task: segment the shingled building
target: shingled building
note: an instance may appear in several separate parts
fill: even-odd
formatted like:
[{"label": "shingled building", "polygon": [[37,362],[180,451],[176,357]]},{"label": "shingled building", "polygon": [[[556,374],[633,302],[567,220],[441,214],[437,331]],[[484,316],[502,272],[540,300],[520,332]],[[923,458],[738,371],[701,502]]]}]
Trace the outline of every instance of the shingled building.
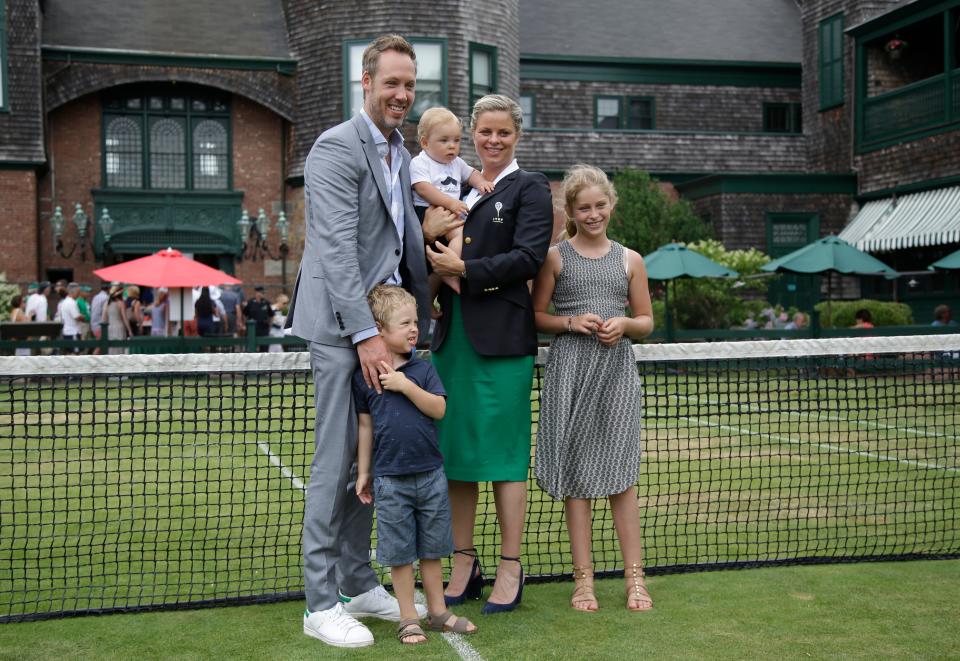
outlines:
[{"label": "shingled building", "polygon": [[[418,114],[439,103],[466,118],[473,100],[492,90],[517,98],[524,108],[525,135],[517,152],[521,165],[556,178],[573,162],[587,161],[612,172],[628,166],[647,170],[692,203],[728,247],[755,247],[777,256],[827,233],[840,233],[901,269],[916,270],[960,246],[960,45],[960,0],[721,0],[622,1],[516,0],[410,2],[273,0],[0,0],[0,264],[11,282],[64,277],[92,282],[97,266],[172,246],[251,282],[280,286],[292,282],[303,238],[302,164],[317,134],[354,113],[361,101],[359,55],[371,37],[390,31],[407,35],[418,52],[418,99],[405,134],[411,138]],[[941,274],[872,285],[870,294],[913,301],[918,319],[938,302],[958,302],[956,276]],[[809,305],[785,282],[774,295],[786,304]],[[262,208],[267,225],[241,230],[243,211],[255,222]],[[290,254],[282,261],[280,215]],[[256,230],[265,234],[265,249],[255,250]],[[51,222],[60,206],[63,227]]]}]

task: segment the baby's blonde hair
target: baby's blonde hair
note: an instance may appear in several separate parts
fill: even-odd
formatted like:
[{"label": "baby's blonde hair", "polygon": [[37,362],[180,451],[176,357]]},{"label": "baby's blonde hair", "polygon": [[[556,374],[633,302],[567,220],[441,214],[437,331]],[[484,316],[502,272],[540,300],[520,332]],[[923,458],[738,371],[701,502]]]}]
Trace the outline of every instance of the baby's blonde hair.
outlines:
[{"label": "baby's blonde hair", "polygon": [[381,285],[376,286],[368,295],[367,300],[375,321],[379,326],[384,327],[388,325],[395,312],[406,305],[413,304],[416,308],[416,300],[411,294],[401,287],[396,285]]},{"label": "baby's blonde hair", "polygon": [[462,128],[462,122],[453,112],[446,108],[441,106],[437,106],[426,110],[421,116],[417,129],[417,134],[418,142],[422,142],[429,137],[431,131],[436,127],[444,123],[455,122],[461,130]]},{"label": "baby's blonde hair", "polygon": [[561,194],[564,201],[564,210],[566,218],[565,225],[566,238],[573,237],[577,232],[575,223],[573,221],[573,212],[577,196],[586,188],[597,187],[609,200],[611,207],[616,205],[617,199],[616,189],[603,170],[587,164],[577,164],[570,167],[565,174],[561,187]]}]

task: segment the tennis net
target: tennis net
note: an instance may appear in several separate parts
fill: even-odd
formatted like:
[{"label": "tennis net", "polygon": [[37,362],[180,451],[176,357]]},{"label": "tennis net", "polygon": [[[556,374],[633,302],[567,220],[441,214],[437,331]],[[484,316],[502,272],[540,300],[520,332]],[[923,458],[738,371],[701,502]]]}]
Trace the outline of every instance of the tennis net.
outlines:
[{"label": "tennis net", "polygon": [[[313,446],[312,380],[306,353],[0,358],[0,621],[30,620],[71,614],[272,601],[302,597],[301,531],[304,496]],[[960,456],[960,335],[634,346],[643,385],[643,458],[638,483],[647,570],[651,573],[789,563],[960,556]],[[531,482],[524,545],[525,572],[533,581],[570,576],[570,557],[562,509]],[[614,524],[605,502],[594,506],[594,565],[600,574],[622,571]],[[498,543],[492,493],[483,486],[475,540],[485,567],[495,567]],[[535,440],[544,348],[531,394]]]}]

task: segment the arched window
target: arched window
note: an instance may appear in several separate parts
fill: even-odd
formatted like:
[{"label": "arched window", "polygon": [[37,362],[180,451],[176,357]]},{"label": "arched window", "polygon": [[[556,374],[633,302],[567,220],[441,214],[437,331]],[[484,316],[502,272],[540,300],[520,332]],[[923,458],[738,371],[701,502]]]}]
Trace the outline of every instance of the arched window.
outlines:
[{"label": "arched window", "polygon": [[106,116],[106,120],[104,153],[106,180],[107,187],[138,188],[142,187],[142,143],[141,126],[138,120],[130,117]]},{"label": "arched window", "polygon": [[210,119],[205,119],[195,124],[193,130],[193,188],[198,189],[221,189],[226,188],[228,159],[228,135],[224,120]]},{"label": "arched window", "polygon": [[232,187],[230,161],[232,155],[229,96],[216,91],[189,85],[152,86],[118,88],[104,96],[104,114],[103,175],[105,188],[183,190],[228,190]]},{"label": "arched window", "polygon": [[186,149],[184,131],[181,118],[151,118],[150,135],[150,188],[181,189],[186,188],[186,161],[185,157]]}]

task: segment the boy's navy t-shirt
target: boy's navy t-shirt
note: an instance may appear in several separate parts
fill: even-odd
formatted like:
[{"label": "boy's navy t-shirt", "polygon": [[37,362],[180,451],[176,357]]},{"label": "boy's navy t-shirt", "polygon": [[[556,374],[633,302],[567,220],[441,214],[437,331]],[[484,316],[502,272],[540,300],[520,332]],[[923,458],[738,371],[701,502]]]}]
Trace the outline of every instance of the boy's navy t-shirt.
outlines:
[{"label": "boy's navy t-shirt", "polygon": [[[373,449],[372,473],[373,477],[408,475],[435,470],[443,465],[443,459],[439,449],[435,421],[423,413],[403,394],[386,390],[379,394],[374,389],[367,386],[363,378],[362,370],[358,367],[353,377],[353,391],[358,413],[368,413],[372,416],[374,441]],[[415,356],[397,369],[413,382],[427,392],[446,397],[446,392],[433,364]]]}]

